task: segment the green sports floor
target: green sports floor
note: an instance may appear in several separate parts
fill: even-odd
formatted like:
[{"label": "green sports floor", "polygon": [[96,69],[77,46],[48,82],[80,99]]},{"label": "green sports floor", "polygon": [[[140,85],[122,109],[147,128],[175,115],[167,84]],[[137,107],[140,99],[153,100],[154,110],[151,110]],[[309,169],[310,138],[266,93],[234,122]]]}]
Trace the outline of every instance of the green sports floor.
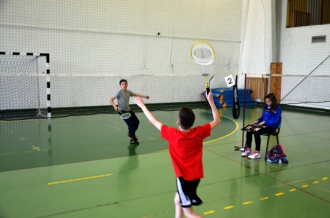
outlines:
[{"label": "green sports floor", "polygon": [[[159,131],[150,124],[141,112],[136,112],[141,122],[137,133],[141,146],[130,146],[127,134],[127,125],[115,114],[101,114],[86,116],[74,116],[49,120],[33,119],[17,121],[0,121],[0,218],[77,218],[102,217],[121,218],[165,218],[174,217],[175,178],[167,149],[167,143],[160,136]],[[196,212],[207,218],[230,217],[265,217],[270,218],[287,217],[330,217],[330,145],[330,113],[315,113],[289,109],[283,109],[281,131],[278,139],[284,147],[290,164],[277,164],[265,162],[264,156],[267,138],[262,136],[262,159],[252,160],[240,157],[241,151],[234,151],[234,146],[242,146],[242,116],[237,120],[232,119],[231,108],[219,110],[222,122],[205,141],[203,157],[205,178],[201,182],[197,192],[204,202],[201,206],[195,208]],[[175,125],[177,111],[154,111],[155,118],[168,125]],[[206,108],[197,108],[195,126],[212,120],[211,111]],[[261,106],[246,108],[245,123],[250,123],[262,114]],[[276,137],[271,137],[270,146],[276,145]]]}]

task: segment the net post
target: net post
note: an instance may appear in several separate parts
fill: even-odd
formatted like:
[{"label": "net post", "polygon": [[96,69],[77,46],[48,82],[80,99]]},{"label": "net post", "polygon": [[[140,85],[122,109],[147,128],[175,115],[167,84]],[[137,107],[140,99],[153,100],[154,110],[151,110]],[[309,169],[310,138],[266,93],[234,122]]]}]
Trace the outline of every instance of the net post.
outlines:
[{"label": "net post", "polygon": [[[244,75],[244,96],[243,111],[243,128],[245,125],[245,116],[246,100],[246,72]],[[241,146],[243,149],[244,145],[244,131],[242,131],[242,142]]]},{"label": "net post", "polygon": [[50,55],[47,53],[41,53],[40,56],[45,56],[46,58],[46,65],[45,63],[46,71],[46,77],[47,91],[46,89],[47,97],[47,118],[50,119],[51,119],[51,100],[50,83]]}]

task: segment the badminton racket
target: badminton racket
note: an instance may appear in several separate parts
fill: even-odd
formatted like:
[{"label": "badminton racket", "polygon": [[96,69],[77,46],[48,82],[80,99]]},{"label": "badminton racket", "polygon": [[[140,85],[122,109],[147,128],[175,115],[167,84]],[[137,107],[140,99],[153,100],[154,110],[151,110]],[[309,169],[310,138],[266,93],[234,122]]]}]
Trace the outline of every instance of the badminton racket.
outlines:
[{"label": "badminton racket", "polygon": [[237,76],[236,74],[235,85],[233,87],[233,106],[232,111],[233,117],[234,119],[238,119],[240,114],[240,107],[238,94],[237,83]]},{"label": "badminton racket", "polygon": [[118,112],[121,118],[125,120],[125,119],[129,119],[131,116],[132,115],[128,112],[123,112],[118,109]]},{"label": "badminton racket", "polygon": [[190,51],[190,55],[191,57],[195,62],[196,63],[203,66],[203,74],[205,81],[207,94],[209,93],[210,89],[208,78],[208,74],[206,73],[205,66],[210,65],[213,63],[216,57],[215,51],[212,45],[208,42],[204,40],[196,40],[191,46]]}]

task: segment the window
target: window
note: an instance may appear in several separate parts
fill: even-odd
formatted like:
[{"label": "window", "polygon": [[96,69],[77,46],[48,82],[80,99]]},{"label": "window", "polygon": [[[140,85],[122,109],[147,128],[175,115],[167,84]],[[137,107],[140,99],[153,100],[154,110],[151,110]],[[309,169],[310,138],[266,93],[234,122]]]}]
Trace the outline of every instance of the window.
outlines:
[{"label": "window", "polygon": [[288,0],[287,9],[287,27],[294,27],[314,25],[329,24],[330,24],[330,0]]}]

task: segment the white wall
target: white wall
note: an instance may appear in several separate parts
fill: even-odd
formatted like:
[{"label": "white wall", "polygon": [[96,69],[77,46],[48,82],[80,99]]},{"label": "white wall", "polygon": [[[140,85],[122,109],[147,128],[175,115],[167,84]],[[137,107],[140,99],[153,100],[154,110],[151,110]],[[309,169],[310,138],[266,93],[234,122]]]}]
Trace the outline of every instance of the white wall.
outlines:
[{"label": "white wall", "polygon": [[[296,77],[288,76],[282,77],[281,92],[281,103],[286,104],[292,103],[306,106],[330,108],[330,87],[327,85],[330,84],[330,24],[290,28],[286,28],[287,0],[280,0],[276,1],[266,0],[251,0],[247,1],[248,13],[245,17],[247,17],[246,28],[242,27],[242,32],[245,29],[245,34],[242,34],[242,45],[241,72],[246,74],[250,77],[259,77],[270,73],[270,64],[273,62],[282,62],[283,66],[282,75],[305,75]],[[326,43],[312,43],[312,36],[326,36]],[[325,102],[323,103],[317,103],[301,104],[304,102]],[[244,86],[242,77],[241,76],[240,87]],[[328,77],[316,77],[316,76],[324,75]],[[305,77],[310,74],[308,78]]]},{"label": "white wall", "polygon": [[[189,54],[191,44],[198,39],[206,39],[213,45],[217,54],[216,62],[205,68],[208,74],[220,73],[225,75],[212,80],[212,87],[225,86],[224,76],[237,73],[246,73],[250,76],[258,76],[269,73],[270,63],[277,61],[283,62],[283,74],[304,73],[309,74],[329,53],[330,25],[323,25],[294,28],[286,28],[286,0],[225,0],[209,1],[186,0],[182,1],[168,0],[141,1],[137,0],[99,0],[91,1],[83,0],[67,1],[49,0],[45,1],[33,0],[1,0],[0,5],[0,50],[8,52],[50,53],[52,107],[88,106],[93,105],[108,105],[110,96],[119,88],[118,80],[124,77],[129,80],[129,88],[139,93],[151,95],[150,103],[197,101],[204,100],[200,94],[205,85],[202,77],[203,69],[192,61]],[[282,84],[282,98],[299,82],[286,80]],[[322,44],[311,44],[311,37],[315,35],[327,35],[327,42]],[[329,60],[318,69],[318,73],[328,73]],[[301,91],[289,95],[301,96]],[[322,87],[329,97],[329,89]],[[0,103],[4,100],[0,92]],[[240,87],[244,84],[241,76]]]},{"label": "white wall", "polygon": [[[288,74],[311,75],[308,79],[304,76],[298,77],[282,77],[281,103],[300,102],[315,101],[328,101],[328,103],[319,104],[315,103],[308,106],[329,108],[330,94],[330,76],[330,24],[290,28],[286,28],[286,14],[287,7],[286,0],[278,1],[277,10],[278,17],[277,18],[277,34],[279,46],[278,61],[283,63],[282,75]],[[326,43],[312,43],[312,36],[326,36]],[[315,76],[319,76],[324,75],[329,77],[312,77]]]},{"label": "white wall", "polygon": [[[83,75],[116,75],[106,79],[107,84],[93,82],[89,79],[68,79],[51,78],[52,107],[84,106],[93,104],[102,105],[108,105],[110,96],[118,89],[118,78],[123,77],[131,80],[133,75],[148,74],[158,75],[163,74],[180,76],[174,79],[170,77],[161,82],[156,81],[157,77],[153,77],[147,81],[138,79],[139,83],[129,82],[131,89],[139,93],[145,93],[151,96],[150,102],[175,102],[204,100],[200,93],[204,88],[205,84],[202,77],[188,76],[202,74],[203,68],[192,61],[189,54],[191,44],[198,39],[207,39],[214,47],[217,54],[217,60],[210,66],[206,66],[207,73],[216,73],[239,72],[239,58],[240,60],[242,0],[203,1],[191,0],[178,1],[174,0],[157,0],[151,1],[129,0],[72,0],[68,1],[50,0],[45,1],[33,0],[22,1],[18,0],[1,0],[0,5],[0,47],[2,51],[17,52],[50,53],[51,76],[60,74]],[[220,86],[224,82],[216,79],[211,82],[216,86]],[[82,93],[95,93],[96,93],[85,98]],[[188,75],[183,78],[179,75]],[[175,83],[176,87],[172,88]]]}]

